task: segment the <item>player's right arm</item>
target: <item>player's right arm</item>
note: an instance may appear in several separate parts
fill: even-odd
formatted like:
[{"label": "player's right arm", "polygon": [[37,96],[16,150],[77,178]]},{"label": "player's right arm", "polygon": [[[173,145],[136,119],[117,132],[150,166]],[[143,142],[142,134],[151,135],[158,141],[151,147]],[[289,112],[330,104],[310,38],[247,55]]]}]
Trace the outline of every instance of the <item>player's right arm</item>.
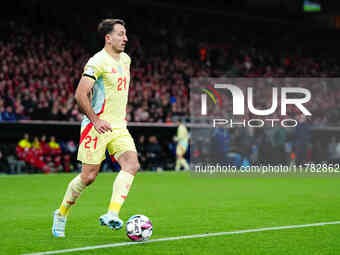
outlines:
[{"label": "player's right arm", "polygon": [[94,111],[91,106],[90,98],[92,89],[94,85],[95,81],[93,78],[87,76],[83,76],[80,81],[77,87],[75,95],[75,99],[81,110],[89,119],[93,124],[98,133],[102,134],[108,131],[112,131],[111,125],[108,122],[104,120],[99,119],[99,118]]}]

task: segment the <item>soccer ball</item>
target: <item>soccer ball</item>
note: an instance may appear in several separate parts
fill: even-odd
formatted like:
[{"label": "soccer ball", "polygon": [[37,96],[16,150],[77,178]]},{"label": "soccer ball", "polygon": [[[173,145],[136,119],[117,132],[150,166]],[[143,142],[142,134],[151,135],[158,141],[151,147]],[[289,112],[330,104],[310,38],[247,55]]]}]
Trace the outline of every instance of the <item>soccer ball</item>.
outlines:
[{"label": "soccer ball", "polygon": [[126,232],[128,237],[133,241],[146,241],[151,237],[152,233],[152,224],[148,217],[147,217],[143,215],[135,215],[131,217],[127,220],[126,227]]}]

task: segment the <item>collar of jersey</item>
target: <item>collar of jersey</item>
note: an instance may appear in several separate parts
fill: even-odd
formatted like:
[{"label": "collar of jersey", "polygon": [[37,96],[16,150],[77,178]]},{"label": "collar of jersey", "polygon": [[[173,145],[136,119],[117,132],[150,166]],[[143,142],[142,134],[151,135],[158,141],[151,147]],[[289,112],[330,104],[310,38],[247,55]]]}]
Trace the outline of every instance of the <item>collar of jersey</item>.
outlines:
[{"label": "collar of jersey", "polygon": [[103,50],[108,57],[113,60],[115,60],[113,61],[118,64],[122,63],[120,62],[122,58],[122,56],[120,52],[120,57],[119,61],[113,58],[105,49],[104,47]]}]

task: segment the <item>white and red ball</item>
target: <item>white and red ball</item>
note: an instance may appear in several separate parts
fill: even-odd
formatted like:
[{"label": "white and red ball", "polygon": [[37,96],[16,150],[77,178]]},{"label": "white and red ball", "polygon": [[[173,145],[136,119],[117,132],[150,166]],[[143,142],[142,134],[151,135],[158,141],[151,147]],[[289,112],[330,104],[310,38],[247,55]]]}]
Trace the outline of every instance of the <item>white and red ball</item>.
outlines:
[{"label": "white and red ball", "polygon": [[126,223],[126,232],[128,237],[133,241],[147,241],[152,235],[152,224],[148,217],[144,215],[132,215],[134,216],[130,217]]}]

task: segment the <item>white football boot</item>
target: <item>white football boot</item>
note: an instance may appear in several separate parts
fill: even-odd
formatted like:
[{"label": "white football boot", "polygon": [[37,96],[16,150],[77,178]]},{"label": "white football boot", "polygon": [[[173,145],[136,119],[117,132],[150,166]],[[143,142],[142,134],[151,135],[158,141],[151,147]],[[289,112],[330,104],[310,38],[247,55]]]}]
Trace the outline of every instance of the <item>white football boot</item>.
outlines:
[{"label": "white football boot", "polygon": [[56,237],[65,237],[65,229],[67,218],[66,216],[62,216],[59,214],[59,210],[56,210],[54,213],[53,219],[52,234]]},{"label": "white football boot", "polygon": [[110,213],[103,214],[105,215],[100,216],[99,220],[101,225],[103,226],[107,226],[111,228],[112,229],[118,230],[122,228],[123,226],[123,222],[119,217],[114,215]]}]

